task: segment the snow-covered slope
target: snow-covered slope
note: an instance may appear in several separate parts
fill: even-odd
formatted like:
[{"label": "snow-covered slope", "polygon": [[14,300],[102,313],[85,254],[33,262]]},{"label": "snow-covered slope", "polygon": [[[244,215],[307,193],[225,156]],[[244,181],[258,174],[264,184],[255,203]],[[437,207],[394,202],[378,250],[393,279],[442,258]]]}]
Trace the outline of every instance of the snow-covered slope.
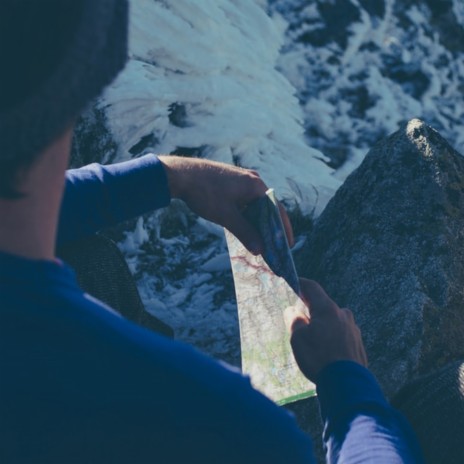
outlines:
[{"label": "snow-covered slope", "polygon": [[417,116],[437,128],[459,150],[463,151],[464,145],[463,117],[464,61],[464,3],[460,0],[341,0],[308,2],[304,0],[270,0],[271,10],[282,14],[289,23],[286,42],[279,61],[280,68],[298,90],[298,94],[305,114],[305,124],[309,143],[321,150],[332,159],[332,164],[340,168],[337,176],[342,179],[359,163],[368,149],[380,138],[396,130],[401,122]]},{"label": "snow-covered slope", "polygon": [[296,200],[304,211],[321,210],[339,184],[332,175],[332,170],[322,161],[323,155],[306,144],[302,125],[303,115],[293,87],[283,75],[275,69],[284,36],[284,23],[271,19],[258,4],[249,0],[216,0],[155,2],[146,0],[132,1],[132,14],[130,38],[130,62],[117,81],[108,91],[102,103],[119,146],[117,160],[144,152],[192,154],[258,170],[269,186],[273,186],[281,198]]}]

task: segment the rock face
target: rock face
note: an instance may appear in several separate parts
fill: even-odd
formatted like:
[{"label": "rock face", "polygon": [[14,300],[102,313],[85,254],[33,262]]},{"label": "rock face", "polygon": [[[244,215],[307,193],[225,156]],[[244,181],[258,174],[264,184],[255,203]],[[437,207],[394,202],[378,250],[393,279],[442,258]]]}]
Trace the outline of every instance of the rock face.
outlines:
[{"label": "rock face", "polygon": [[417,376],[429,373],[450,362],[464,357],[464,344],[462,340],[464,323],[464,159],[433,129],[416,119],[411,121],[393,135],[377,144],[369,153],[362,164],[345,182],[320,217],[298,259],[301,274],[319,281],[339,305],[351,308],[362,331],[372,370],[376,375],[388,396],[394,395],[401,387]]}]

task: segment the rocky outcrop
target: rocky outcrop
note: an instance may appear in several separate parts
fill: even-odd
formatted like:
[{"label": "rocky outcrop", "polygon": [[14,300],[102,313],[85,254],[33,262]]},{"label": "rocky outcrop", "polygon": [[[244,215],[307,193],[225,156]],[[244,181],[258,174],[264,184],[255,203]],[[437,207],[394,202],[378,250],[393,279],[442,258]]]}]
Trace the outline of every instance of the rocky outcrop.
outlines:
[{"label": "rocky outcrop", "polygon": [[452,361],[464,357],[462,338],[464,326],[464,159],[434,130],[419,120],[412,120],[396,133],[380,142],[371,150],[360,167],[347,179],[318,220],[298,261],[301,274],[319,281],[340,305],[351,308],[362,331],[372,370],[388,395],[393,395],[403,386],[417,376],[429,373]]}]

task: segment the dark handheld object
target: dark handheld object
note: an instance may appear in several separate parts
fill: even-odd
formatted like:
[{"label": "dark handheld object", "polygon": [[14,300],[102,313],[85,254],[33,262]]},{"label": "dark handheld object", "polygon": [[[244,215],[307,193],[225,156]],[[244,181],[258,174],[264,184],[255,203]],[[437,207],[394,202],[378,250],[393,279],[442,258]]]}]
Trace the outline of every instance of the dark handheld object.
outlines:
[{"label": "dark handheld object", "polygon": [[288,243],[278,207],[274,197],[273,190],[269,189],[265,196],[258,199],[249,204],[244,212],[245,217],[254,225],[259,232],[264,242],[264,247],[263,258],[273,272],[278,276],[284,278],[296,294],[300,294],[299,281],[295,268],[291,252]]}]

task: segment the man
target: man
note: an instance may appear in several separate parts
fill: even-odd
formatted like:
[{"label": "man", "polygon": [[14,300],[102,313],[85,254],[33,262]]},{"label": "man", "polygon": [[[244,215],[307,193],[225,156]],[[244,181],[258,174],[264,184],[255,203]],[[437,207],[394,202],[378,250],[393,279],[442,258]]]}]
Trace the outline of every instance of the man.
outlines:
[{"label": "man", "polygon": [[[256,254],[261,248],[260,237],[239,212],[248,202],[264,194],[266,186],[255,172],[206,161],[148,155],[140,159],[106,167],[95,165],[66,173],[74,120],[81,110],[115,77],[126,61],[127,3],[123,0],[8,0],[0,5],[1,46],[6,69],[2,73],[0,120],[0,462],[96,462],[232,462],[313,462],[310,439],[299,430],[292,416],[252,389],[248,380],[235,371],[198,353],[192,348],[147,331],[117,316],[112,310],[79,290],[72,271],[55,257],[55,242],[76,239],[119,221],[168,204],[171,197],[181,198],[197,213],[229,228]],[[311,320],[298,319],[293,322],[292,347],[303,374],[317,383],[329,461],[420,462],[420,452],[409,426],[386,402],[374,378],[365,367],[366,357],[360,334],[349,311],[338,307],[315,282],[302,280],[302,295],[310,306]]]}]

